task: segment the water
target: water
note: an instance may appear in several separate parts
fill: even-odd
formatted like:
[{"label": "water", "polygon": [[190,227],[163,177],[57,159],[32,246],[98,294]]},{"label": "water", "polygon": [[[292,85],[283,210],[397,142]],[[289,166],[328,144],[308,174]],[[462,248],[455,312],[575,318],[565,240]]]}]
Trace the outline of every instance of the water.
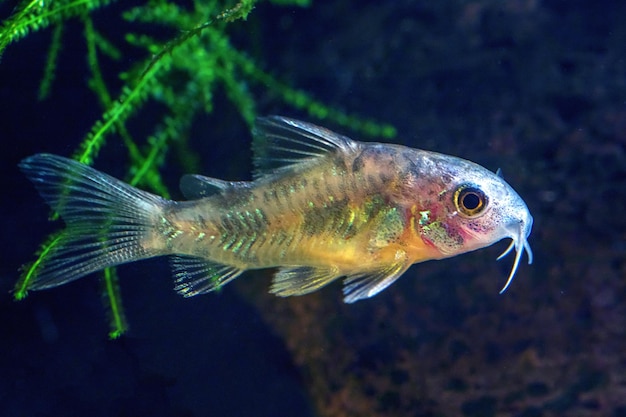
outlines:
[{"label": "water", "polygon": [[[445,1],[435,2],[319,2],[305,9],[259,5],[248,21],[233,29],[233,42],[250,51],[263,68],[335,107],[396,125],[399,134],[395,142],[464,157],[494,170],[501,167],[505,177],[526,201],[536,221],[530,243],[536,256],[533,266],[522,265],[512,286],[499,296],[511,259],[494,262],[506,244],[448,260],[415,265],[391,288],[370,300],[344,306],[338,284],[306,297],[280,299],[268,295],[269,274],[248,274],[220,293],[185,300],[174,293],[166,260],[146,261],[118,269],[130,331],[117,341],[107,340],[108,324],[96,276],[63,287],[33,294],[17,304],[8,295],[21,264],[33,259],[32,253],[54,226],[47,221],[47,209],[15,166],[21,158],[40,151],[70,155],[101,112],[92,93],[85,88],[86,69],[81,27],[76,21],[67,28],[51,99],[35,101],[50,32],[35,34],[9,47],[0,63],[2,116],[3,219],[1,276],[0,415],[181,416],[619,416],[624,414],[625,293],[626,132],[626,31],[621,21],[626,7],[617,2]],[[248,129],[223,91],[216,91],[213,114],[197,117],[189,140],[206,175],[247,180],[251,171]],[[260,114],[283,114],[325,125],[357,139],[368,139],[290,108],[252,83]],[[125,176],[125,148],[112,136],[96,167],[121,178]],[[153,105],[128,122],[137,141],[150,133],[161,108]],[[94,15],[97,28],[115,39],[127,29],[112,25],[120,8]],[[175,198],[179,174],[184,172],[173,150],[162,173]],[[113,72],[128,64],[102,60]]]}]

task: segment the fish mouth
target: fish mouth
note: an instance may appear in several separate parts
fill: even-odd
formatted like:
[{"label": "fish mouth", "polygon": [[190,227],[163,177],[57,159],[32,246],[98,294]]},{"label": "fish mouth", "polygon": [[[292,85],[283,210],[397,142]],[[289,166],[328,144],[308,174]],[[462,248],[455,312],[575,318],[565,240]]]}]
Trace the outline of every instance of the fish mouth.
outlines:
[{"label": "fish mouth", "polygon": [[533,258],[533,254],[527,239],[531,232],[533,219],[529,215],[526,221],[522,220],[506,228],[511,232],[509,236],[512,240],[510,244],[507,248],[497,259],[498,260],[502,259],[514,249],[516,250],[516,256],[510,273],[506,283],[500,291],[500,295],[504,293],[512,282],[518,267],[524,251],[527,253],[528,260],[528,264],[532,264]]}]

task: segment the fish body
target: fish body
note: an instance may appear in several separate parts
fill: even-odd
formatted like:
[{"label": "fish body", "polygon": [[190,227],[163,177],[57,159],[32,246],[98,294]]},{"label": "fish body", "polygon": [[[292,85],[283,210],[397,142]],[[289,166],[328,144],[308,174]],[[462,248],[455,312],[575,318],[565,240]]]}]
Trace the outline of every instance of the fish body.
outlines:
[{"label": "fish body", "polygon": [[28,158],[21,163],[22,168],[50,204],[66,221],[68,228],[29,286],[33,289],[52,287],[78,278],[105,267],[160,255],[172,255],[176,290],[187,296],[208,292],[225,284],[247,270],[277,267],[270,292],[281,296],[300,295],[314,291],[341,277],[345,277],[344,300],[350,302],[375,295],[396,280],[414,263],[453,256],[490,245],[504,238],[512,238],[517,255],[507,286],[511,280],[524,250],[532,256],[527,240],[532,226],[532,218],[523,200],[501,177],[476,164],[456,157],[390,144],[358,142],[311,124],[280,117],[258,119],[254,132],[253,147],[257,172],[252,182],[233,182],[194,175],[183,176],[180,187],[188,201],[170,201],[137,189],[93,169],[61,157],[42,154]]}]

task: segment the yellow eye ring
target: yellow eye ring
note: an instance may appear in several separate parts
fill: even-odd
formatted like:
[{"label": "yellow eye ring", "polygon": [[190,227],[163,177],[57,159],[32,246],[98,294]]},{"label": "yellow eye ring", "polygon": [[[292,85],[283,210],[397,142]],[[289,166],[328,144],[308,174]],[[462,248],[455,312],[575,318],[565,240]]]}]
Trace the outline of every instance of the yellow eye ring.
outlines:
[{"label": "yellow eye ring", "polygon": [[466,216],[473,217],[483,212],[487,205],[488,200],[484,192],[477,187],[472,185],[465,184],[458,187],[454,194],[454,203],[457,211]]}]

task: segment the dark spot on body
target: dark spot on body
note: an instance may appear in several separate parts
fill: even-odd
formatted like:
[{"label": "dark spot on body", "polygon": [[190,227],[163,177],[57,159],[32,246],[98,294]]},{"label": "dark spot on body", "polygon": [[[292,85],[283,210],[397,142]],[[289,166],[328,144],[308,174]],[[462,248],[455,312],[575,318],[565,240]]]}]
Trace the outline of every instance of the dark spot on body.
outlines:
[{"label": "dark spot on body", "polygon": [[388,162],[393,160],[393,156],[388,154],[387,152],[383,152],[382,145],[371,145],[364,148],[360,154],[356,157],[352,164],[352,168],[353,172],[360,172],[364,167],[367,160],[376,165],[380,165],[385,155],[389,160]]},{"label": "dark spot on body", "polygon": [[344,156],[340,154],[337,154],[333,159],[333,163],[336,168],[337,166],[337,169],[345,172],[346,171],[348,167],[347,168],[346,160]]},{"label": "dark spot on body", "polygon": [[239,206],[243,206],[252,201],[253,201],[254,197],[253,193],[249,188],[239,187],[229,188],[227,192],[223,194],[224,200],[223,205],[231,207]]},{"label": "dark spot on body", "polygon": [[272,188],[267,191],[267,202],[270,203],[276,202],[280,208],[282,205],[278,197],[277,191],[273,188]]},{"label": "dark spot on body", "polygon": [[407,166],[409,170],[415,171],[417,170],[417,166],[415,160],[416,159],[415,152],[412,150],[407,149],[403,151],[402,151],[401,155],[402,161],[398,161]]},{"label": "dark spot on body", "polygon": [[386,185],[392,181],[393,177],[387,172],[381,171],[379,174],[379,178],[382,184],[385,185]]},{"label": "dark spot on body", "polygon": [[202,215],[198,215],[197,220],[198,224],[199,223],[203,230],[206,230],[208,227],[208,223],[207,225],[206,218]]},{"label": "dark spot on body", "polygon": [[352,166],[352,171],[356,173],[362,170],[364,166],[363,155],[363,153],[362,152],[359,156],[354,159]]}]

